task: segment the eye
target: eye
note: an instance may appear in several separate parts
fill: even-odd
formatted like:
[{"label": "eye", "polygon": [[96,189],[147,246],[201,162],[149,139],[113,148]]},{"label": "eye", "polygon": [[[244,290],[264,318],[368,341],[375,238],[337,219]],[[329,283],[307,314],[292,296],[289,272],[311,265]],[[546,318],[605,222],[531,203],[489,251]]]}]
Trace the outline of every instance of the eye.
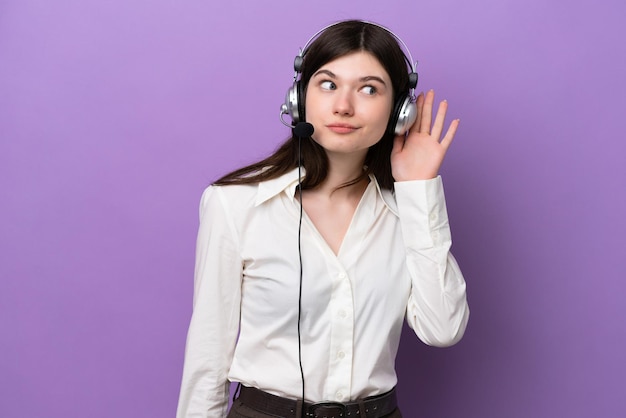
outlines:
[{"label": "eye", "polygon": [[366,94],[369,95],[373,95],[377,93],[377,91],[376,87],[369,85],[365,86],[360,90],[362,91]]},{"label": "eye", "polygon": [[336,86],[334,82],[329,80],[325,80],[320,83],[320,87],[325,90],[336,90]]}]

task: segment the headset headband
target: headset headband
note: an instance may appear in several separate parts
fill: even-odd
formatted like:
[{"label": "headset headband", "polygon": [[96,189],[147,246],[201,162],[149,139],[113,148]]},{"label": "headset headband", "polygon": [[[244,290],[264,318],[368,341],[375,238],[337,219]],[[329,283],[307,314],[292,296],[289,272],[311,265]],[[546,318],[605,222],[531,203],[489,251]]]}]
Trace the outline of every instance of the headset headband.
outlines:
[{"label": "headset headband", "polygon": [[[377,23],[363,20],[358,20],[360,22],[380,28],[390,34],[398,43],[403,51],[403,56],[411,71],[411,74],[416,74],[416,69],[418,62],[413,60],[411,53],[406,44],[402,39],[391,30]],[[328,25],[319,30],[312,36],[309,39],[300,50],[294,61],[294,82],[296,81],[301,69],[304,57],[311,43],[323,32],[332,27],[345,22],[346,21],[340,21]],[[412,96],[414,96],[414,92],[417,82],[417,77],[410,77],[410,88],[412,91]]]}]

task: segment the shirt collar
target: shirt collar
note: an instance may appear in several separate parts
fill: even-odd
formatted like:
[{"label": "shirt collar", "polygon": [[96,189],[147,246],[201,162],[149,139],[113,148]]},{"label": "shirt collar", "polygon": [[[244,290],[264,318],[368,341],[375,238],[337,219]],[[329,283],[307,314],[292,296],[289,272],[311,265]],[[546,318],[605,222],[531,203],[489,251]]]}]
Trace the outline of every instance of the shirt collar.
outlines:
[{"label": "shirt collar", "polygon": [[[296,168],[291,171],[277,178],[265,181],[259,183],[255,204],[256,207],[284,192],[290,200],[294,199],[296,190],[298,183],[298,169]],[[385,206],[396,216],[398,216],[397,205],[394,195],[392,191],[381,188],[373,174],[370,174],[370,181],[375,185],[377,192]],[[304,169],[302,169],[302,178],[304,178]]]},{"label": "shirt collar", "polygon": [[[266,201],[278,195],[282,192],[286,192],[287,196],[291,200],[293,200],[295,195],[295,191],[298,184],[298,170],[297,168],[279,177],[269,180],[260,182],[258,185],[257,198],[256,196],[255,206],[258,206],[262,204]],[[304,178],[304,169],[302,169],[302,178]]]}]

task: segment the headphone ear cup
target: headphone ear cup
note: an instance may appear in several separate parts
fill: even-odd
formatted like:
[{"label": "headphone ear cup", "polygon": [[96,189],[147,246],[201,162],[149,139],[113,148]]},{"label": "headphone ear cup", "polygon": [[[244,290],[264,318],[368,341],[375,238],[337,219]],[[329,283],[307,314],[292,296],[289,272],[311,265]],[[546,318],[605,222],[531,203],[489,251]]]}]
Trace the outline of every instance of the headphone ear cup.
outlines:
[{"label": "headphone ear cup", "polygon": [[300,81],[296,81],[288,90],[286,94],[285,103],[281,108],[283,114],[287,113],[290,117],[294,126],[298,123],[305,121],[304,104],[304,93]]},{"label": "headphone ear cup", "polygon": [[304,90],[303,85],[300,80],[298,80],[295,87],[297,91],[297,103],[298,119],[295,123],[301,122],[306,122],[305,115],[305,94]]},{"label": "headphone ear cup", "polygon": [[294,82],[294,83],[287,91],[285,98],[285,102],[282,108],[282,114],[288,114],[292,121],[293,125],[297,124],[300,119],[299,107],[298,92],[298,82]]},{"label": "headphone ear cup", "polygon": [[402,95],[397,101],[391,118],[388,127],[388,131],[394,135],[401,135],[406,133],[414,123],[417,117],[417,105],[412,99],[410,95]]}]

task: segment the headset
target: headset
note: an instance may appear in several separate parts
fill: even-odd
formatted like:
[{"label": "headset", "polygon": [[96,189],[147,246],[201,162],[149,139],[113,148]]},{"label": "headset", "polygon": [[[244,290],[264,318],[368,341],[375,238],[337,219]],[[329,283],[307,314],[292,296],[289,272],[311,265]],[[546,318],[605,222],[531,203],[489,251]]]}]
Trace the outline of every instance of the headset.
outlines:
[{"label": "headset", "polygon": [[[394,106],[388,125],[387,132],[397,135],[405,134],[415,121],[417,117],[417,111],[415,91],[418,79],[418,75],[416,71],[417,61],[413,61],[412,56],[404,41],[391,30],[379,24],[367,21],[359,21],[367,24],[372,25],[384,30],[394,38],[403,51],[403,55],[409,69],[409,92],[399,94]],[[293,85],[287,90],[285,100],[280,109],[280,120],[286,126],[293,128],[300,123],[305,122],[305,87],[300,79],[303,61],[310,44],[328,29],[344,22],[336,22],[321,29],[312,36],[300,50],[294,61],[294,70]],[[289,114],[293,124],[288,124],[282,117]]]}]

